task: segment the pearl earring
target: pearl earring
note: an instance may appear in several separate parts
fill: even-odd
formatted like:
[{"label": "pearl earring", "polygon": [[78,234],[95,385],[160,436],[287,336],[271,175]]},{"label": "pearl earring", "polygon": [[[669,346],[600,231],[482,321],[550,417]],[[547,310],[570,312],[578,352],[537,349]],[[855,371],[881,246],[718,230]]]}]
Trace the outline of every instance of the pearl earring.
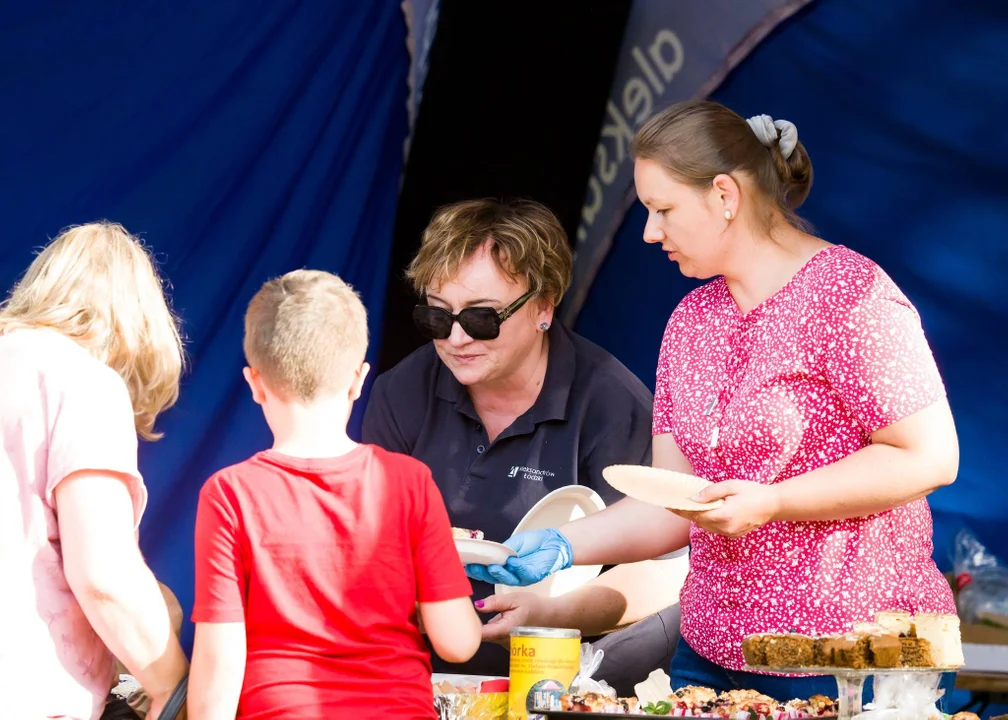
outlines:
[{"label": "pearl earring", "polygon": [[546,332],[549,328],[549,324],[545,322],[542,322],[539,327],[541,331]]},{"label": "pearl earring", "polygon": [[726,208],[724,215],[726,220],[731,221],[733,217],[731,210],[727,209]]}]

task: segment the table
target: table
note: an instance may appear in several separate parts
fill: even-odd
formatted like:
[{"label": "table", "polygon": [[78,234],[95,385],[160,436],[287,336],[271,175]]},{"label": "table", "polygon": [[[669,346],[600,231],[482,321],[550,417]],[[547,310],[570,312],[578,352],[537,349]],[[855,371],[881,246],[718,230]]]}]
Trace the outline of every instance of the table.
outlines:
[{"label": "table", "polygon": [[956,679],[956,688],[971,692],[971,701],[964,706],[959,711],[971,710],[976,706],[975,713],[981,715],[990,703],[1008,703],[1008,673],[986,672],[977,672],[965,670],[958,673]]}]

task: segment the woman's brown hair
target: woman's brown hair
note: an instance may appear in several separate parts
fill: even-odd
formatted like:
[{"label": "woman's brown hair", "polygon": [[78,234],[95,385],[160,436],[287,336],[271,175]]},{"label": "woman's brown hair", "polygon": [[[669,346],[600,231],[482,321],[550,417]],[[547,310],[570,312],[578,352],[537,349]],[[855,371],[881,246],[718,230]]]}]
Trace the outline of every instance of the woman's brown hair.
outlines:
[{"label": "woman's brown hair", "polygon": [[751,182],[763,211],[758,219],[769,229],[778,215],[795,227],[807,229],[807,225],[795,212],[808,196],[813,178],[812,164],[804,146],[799,141],[787,157],[782,153],[778,138],[767,147],[759,140],[745,119],[723,105],[707,100],[677,103],[652,117],[637,132],[631,149],[635,158],[650,160],[660,165],[676,179],[700,190],[709,189],[716,175],[746,176]]},{"label": "woman's brown hair", "polygon": [[523,280],[533,294],[557,306],[570,285],[572,273],[572,251],[564,229],[554,214],[543,205],[529,200],[500,201],[492,199],[479,199],[460,202],[439,208],[424,232],[420,249],[407,269],[407,277],[419,294],[454,277],[460,266],[489,242],[490,254],[500,271],[512,281]]}]

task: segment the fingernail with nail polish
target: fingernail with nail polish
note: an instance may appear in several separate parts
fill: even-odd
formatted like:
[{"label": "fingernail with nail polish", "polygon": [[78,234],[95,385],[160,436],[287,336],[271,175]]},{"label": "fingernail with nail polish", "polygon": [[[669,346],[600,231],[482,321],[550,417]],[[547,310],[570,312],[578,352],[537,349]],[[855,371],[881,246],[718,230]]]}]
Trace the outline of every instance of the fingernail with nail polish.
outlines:
[{"label": "fingernail with nail polish", "polygon": [[474,604],[476,608],[481,609],[484,607],[485,602],[481,600],[477,600]]}]

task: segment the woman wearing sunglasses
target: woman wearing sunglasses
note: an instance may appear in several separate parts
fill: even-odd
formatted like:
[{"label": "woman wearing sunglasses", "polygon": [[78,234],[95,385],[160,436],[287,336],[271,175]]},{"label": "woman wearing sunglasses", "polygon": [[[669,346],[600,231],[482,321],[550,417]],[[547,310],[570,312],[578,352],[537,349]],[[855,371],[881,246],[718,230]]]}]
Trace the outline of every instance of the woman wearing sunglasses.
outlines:
[{"label": "woman wearing sunglasses", "polygon": [[[538,203],[477,200],[450,205],[438,211],[425,231],[421,247],[407,273],[423,300],[414,310],[415,325],[431,341],[375,381],[364,420],[363,440],[423,460],[429,467],[445,499],[453,526],[482,530],[488,540],[504,541],[534,504],[556,488],[577,483],[594,488],[609,505],[621,498],[601,477],[601,469],[613,463],[650,463],[651,394],[631,372],[605,351],[554,322],[554,310],[570,283],[572,257],[566,234],[553,214]],[[685,571],[685,557],[611,568],[586,587],[549,601],[524,593],[494,597],[492,584],[475,582],[474,595],[487,620],[482,651],[465,667],[434,665],[438,671],[507,675],[508,654],[492,641],[506,641],[511,626],[525,624],[579,628],[586,638],[617,627],[625,628],[598,641],[606,656],[599,674],[626,692],[656,667],[665,667],[678,634],[678,589]]]}]

